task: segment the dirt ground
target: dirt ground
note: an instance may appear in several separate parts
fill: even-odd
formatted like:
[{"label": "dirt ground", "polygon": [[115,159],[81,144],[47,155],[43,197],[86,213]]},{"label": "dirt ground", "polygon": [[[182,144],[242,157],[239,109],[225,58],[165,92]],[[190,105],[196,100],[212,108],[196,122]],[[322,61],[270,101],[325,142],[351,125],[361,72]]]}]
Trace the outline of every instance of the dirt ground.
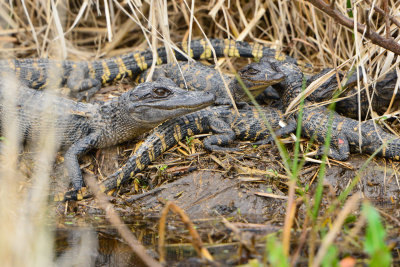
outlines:
[{"label": "dirt ground", "polygon": [[[175,147],[167,152],[139,176],[141,182],[139,186],[128,185],[120,190],[120,195],[110,197],[114,207],[142,242],[151,249],[156,248],[158,221],[166,201],[172,201],[186,212],[195,225],[203,241],[210,245],[209,250],[223,262],[234,264],[245,262],[247,258],[262,253],[265,235],[282,230],[286,208],[288,180],[276,146],[272,144],[255,147],[248,143],[236,142],[232,145],[241,148],[241,152],[227,153],[207,153],[203,149],[200,140],[193,139],[192,155],[187,150],[185,145]],[[326,170],[321,215],[326,207],[335,201],[338,195],[346,189],[357,174],[360,174],[360,181],[350,194],[358,194],[372,202],[379,210],[388,230],[388,239],[396,249],[400,247],[398,228],[400,224],[399,185],[398,174],[399,164],[378,157],[365,165],[368,155],[352,155],[347,162],[337,162],[331,161]],[[136,259],[123,242],[119,242],[116,233],[104,222],[103,211],[96,207],[95,200],[90,199],[79,202],[64,204],[59,204],[55,207],[60,214],[62,229],[71,229],[64,224],[67,220],[73,225],[93,225],[93,217],[100,218],[96,231],[99,244],[103,249],[107,248],[106,258],[100,251],[97,260],[123,259],[128,265]],[[189,243],[191,239],[178,216],[172,215],[168,216],[167,239],[167,260],[175,266],[179,261],[191,259],[196,253]],[[107,149],[87,157],[94,164],[86,163],[84,170],[97,174],[98,170],[104,177],[116,170],[116,154],[123,162],[132,152],[128,150],[120,148]],[[320,164],[306,161],[300,172],[298,184],[299,189],[309,187],[308,192],[312,196],[315,189],[317,175]],[[301,234],[301,223],[304,219],[306,207],[301,201],[297,209],[292,245]],[[251,244],[253,251],[244,252],[240,249],[245,244]],[[344,251],[358,253],[349,246]],[[167,166],[163,171],[159,166]],[[65,212],[71,216],[64,217]]]}]

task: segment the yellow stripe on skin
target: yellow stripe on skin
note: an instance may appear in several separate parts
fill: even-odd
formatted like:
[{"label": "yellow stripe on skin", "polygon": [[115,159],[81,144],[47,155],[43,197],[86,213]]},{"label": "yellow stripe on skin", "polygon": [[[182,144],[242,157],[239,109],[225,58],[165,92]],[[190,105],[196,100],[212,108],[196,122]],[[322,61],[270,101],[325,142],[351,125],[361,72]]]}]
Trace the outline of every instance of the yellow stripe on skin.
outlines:
[{"label": "yellow stripe on skin", "polygon": [[261,130],[260,128],[260,130],[256,132],[254,139],[254,140],[258,140],[258,139],[261,134],[262,133],[267,131],[267,129],[265,129],[264,125]]},{"label": "yellow stripe on skin", "polygon": [[250,130],[250,125],[248,124],[246,124],[245,140],[246,139],[250,138],[249,137],[250,133],[251,128]]},{"label": "yellow stripe on skin", "polygon": [[108,82],[106,81],[108,81],[111,74],[111,73],[106,61],[102,61],[103,72],[102,79],[102,83],[104,84]]},{"label": "yellow stripe on skin", "polygon": [[[387,146],[383,146],[382,151],[381,149],[382,153],[382,156],[385,157],[386,155],[386,150]],[[397,155],[396,157],[398,157]]]},{"label": "yellow stripe on skin", "polygon": [[240,55],[239,51],[236,46],[236,42],[233,40],[225,40],[224,56],[225,55],[229,57],[240,57]]},{"label": "yellow stripe on skin", "polygon": [[200,123],[198,118],[195,118],[195,122],[197,129],[199,129],[202,133],[203,129],[201,123]]},{"label": "yellow stripe on skin", "polygon": [[119,68],[119,72],[116,76],[117,81],[118,80],[122,78],[126,73],[130,78],[132,75],[132,71],[128,70],[126,67],[126,66],[121,57],[119,57],[115,59],[114,62],[118,67]]},{"label": "yellow stripe on skin", "polygon": [[182,48],[185,53],[188,54],[189,57],[192,58],[193,58],[194,54],[193,55],[193,51],[191,48],[189,52],[188,50],[188,42],[186,41],[182,43]]},{"label": "yellow stripe on skin", "polygon": [[123,179],[124,175],[124,174],[125,173],[121,172],[118,177],[117,180],[117,187],[119,187]]},{"label": "yellow stripe on skin", "polygon": [[263,57],[263,46],[261,44],[255,43],[254,43],[252,47],[252,54],[255,59],[259,59]]},{"label": "yellow stripe on skin", "polygon": [[88,71],[89,77],[93,79],[96,79],[96,72],[94,68],[93,67],[92,63],[89,60],[87,63],[86,61]]},{"label": "yellow stripe on skin", "polygon": [[162,145],[162,149],[164,152],[167,148],[167,146],[165,140],[165,136],[157,133],[155,133],[158,138],[160,139]]},{"label": "yellow stripe on skin", "polygon": [[275,58],[277,60],[282,61],[286,60],[286,56],[285,54],[278,51],[276,51]]},{"label": "yellow stripe on skin", "polygon": [[141,162],[141,156],[137,158],[136,157],[135,163],[136,161],[136,165],[139,170],[143,170],[144,168],[143,164]]},{"label": "yellow stripe on skin", "polygon": [[79,191],[76,195],[76,199],[79,201],[83,199],[84,197],[81,191],[79,189]]},{"label": "yellow stripe on skin", "polygon": [[153,146],[150,146],[147,148],[148,154],[150,161],[153,161],[155,159],[154,148]]},{"label": "yellow stripe on skin", "polygon": [[147,63],[146,63],[143,55],[142,57],[140,53],[134,53],[134,55],[133,55],[136,62],[139,67],[142,71],[147,69],[148,67]]},{"label": "yellow stripe on skin", "polygon": [[46,82],[45,82],[38,88],[41,89],[46,88],[46,86],[47,86],[49,81],[47,79]]},{"label": "yellow stripe on skin", "polygon": [[[40,71],[39,72],[40,74],[38,79],[37,82],[40,83],[45,79],[43,71],[38,70]],[[45,88],[47,84],[48,80],[40,86],[40,89]]]},{"label": "yellow stripe on skin", "polygon": [[61,202],[65,200],[64,195],[63,193],[59,193],[55,195],[54,194],[53,200],[56,202]]},{"label": "yellow stripe on skin", "polygon": [[203,47],[203,52],[200,56],[200,59],[207,59],[211,58],[212,54],[212,51],[208,44],[206,40],[202,39],[201,41],[200,39],[200,43]]},{"label": "yellow stripe on skin", "polygon": [[182,139],[182,135],[180,125],[176,124],[174,128],[174,137],[177,142],[181,140]]}]

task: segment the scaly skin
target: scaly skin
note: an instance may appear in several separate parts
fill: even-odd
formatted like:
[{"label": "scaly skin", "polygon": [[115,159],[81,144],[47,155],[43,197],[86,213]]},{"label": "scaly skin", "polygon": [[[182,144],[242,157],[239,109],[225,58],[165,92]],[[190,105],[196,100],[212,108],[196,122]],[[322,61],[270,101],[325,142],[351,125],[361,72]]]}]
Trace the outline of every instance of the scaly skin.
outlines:
[{"label": "scaly skin", "polygon": [[[379,151],[377,155],[398,160],[400,156],[400,140],[397,136],[388,133],[381,129],[379,125],[374,125],[372,121],[366,121],[361,124],[361,129],[358,121],[340,115],[334,111],[330,111],[324,107],[320,107],[315,109],[306,107],[312,102],[306,99],[301,124],[303,137],[314,138],[320,144],[324,144],[326,138],[330,127],[331,138],[328,156],[338,160],[347,160],[351,151],[355,152],[372,154],[383,146],[383,150]],[[286,78],[276,87],[283,100],[283,106],[286,108],[293,99],[301,92],[302,88],[303,75],[297,66],[288,62],[283,64],[272,59],[262,59],[269,61],[276,70],[285,74]],[[298,112],[292,115],[298,119]],[[359,142],[361,131],[361,145]],[[322,148],[318,153],[322,154]]]},{"label": "scaly skin", "polygon": [[[302,124],[302,132],[304,136],[315,139],[319,144],[324,144],[327,135],[330,130],[331,138],[328,154],[331,157],[338,160],[348,160],[350,152],[372,154],[378,150],[378,156],[400,160],[400,139],[396,136],[386,132],[378,125],[374,125],[372,120],[365,121],[360,124],[357,120],[347,118],[325,108],[318,108],[314,109],[308,108],[304,109]],[[319,155],[323,155],[323,145],[318,152]],[[361,133],[361,147],[359,144],[359,133]]]},{"label": "scaly skin", "polygon": [[[102,192],[107,192],[132,179],[136,174],[142,170],[163,153],[185,138],[196,134],[207,133],[211,131],[215,134],[203,140],[205,148],[211,151],[232,151],[236,149],[223,147],[230,143],[235,139],[256,141],[263,140],[258,143],[264,143],[272,141],[271,135],[260,114],[254,107],[249,109],[241,110],[239,115],[232,109],[227,106],[214,106],[183,116],[175,118],[164,123],[159,126],[148,136],[144,142],[126,164],[100,184],[100,188]],[[282,113],[274,109],[269,108],[261,110],[277,136],[281,136],[293,132],[297,124],[293,123],[283,128],[279,127],[279,122],[283,117]],[[62,200],[79,199],[90,195],[76,195],[76,192],[68,192]]]},{"label": "scaly skin", "polygon": [[65,153],[65,165],[75,190],[81,189],[83,181],[78,161],[79,157],[92,149],[106,147],[130,140],[152,129],[164,121],[204,108],[214,103],[215,98],[212,94],[201,92],[188,92],[181,89],[168,79],[161,79],[155,82],[144,83],[112,100],[101,104],[88,104],[77,102],[52,95],[48,93],[37,91],[21,86],[16,94],[16,104],[13,108],[7,106],[9,102],[7,87],[3,86],[0,89],[0,114],[7,113],[15,117],[21,139],[28,141],[35,140],[41,135],[53,130],[56,142]]},{"label": "scaly skin", "polygon": [[[12,71],[16,75],[17,79],[27,86],[34,89],[40,89],[45,87],[49,82],[55,87],[66,86],[71,89],[71,94],[78,98],[89,97],[99,90],[102,84],[109,83],[127,77],[135,77],[152,65],[153,59],[152,51],[150,49],[142,51],[138,51],[106,59],[90,61],[76,61],[64,60],[66,61],[39,58],[41,59],[12,59],[0,61],[0,72]],[[177,46],[188,54],[194,59],[209,59],[213,57],[213,53],[211,47],[214,49],[216,57],[233,57],[260,58],[264,56],[277,56],[276,51],[258,44],[252,44],[237,41],[218,39],[210,39],[210,44],[205,40],[202,39],[190,42],[190,51],[187,43],[182,43]],[[167,55],[164,47],[157,49],[157,54],[156,65],[167,63]],[[175,51],[176,60],[188,60],[182,53]],[[294,60],[289,57],[288,60]]]},{"label": "scaly skin", "polygon": [[[198,62],[180,62],[179,65],[175,63],[166,64],[158,66],[153,74],[153,79],[160,77],[167,77],[171,79],[180,87],[184,89],[200,91],[207,91],[217,95],[216,104],[221,105],[227,105],[232,103],[225,87],[224,80],[233,97],[236,102],[248,102],[249,98],[236,78],[225,74],[221,74],[215,69]],[[280,73],[275,71],[266,61],[262,63],[252,63],[239,70],[238,74],[241,78],[246,87],[255,97],[265,90],[265,88],[271,85],[283,80],[284,76]],[[143,82],[148,74],[148,71],[141,74],[139,81]]]},{"label": "scaly skin", "polygon": [[[336,103],[336,110],[343,115],[351,118],[358,119],[359,115],[358,111],[360,108],[361,114],[361,119],[365,119],[369,115],[371,114],[370,107],[371,106],[372,110],[376,112],[381,115],[385,113],[391,101],[392,97],[394,93],[394,89],[397,81],[397,75],[395,70],[385,75],[385,77],[380,81],[376,83],[375,89],[369,87],[369,93],[371,101],[371,105],[369,100],[367,94],[366,90],[361,90],[360,95],[360,106],[358,100],[358,91],[355,87],[345,93],[342,97],[349,96],[349,97]],[[394,96],[394,104],[392,107],[397,108],[399,107],[400,97],[400,90]]]},{"label": "scaly skin", "polygon": [[[380,81],[376,83],[375,91],[372,87],[368,89],[371,101],[370,103],[365,89],[360,91],[360,105],[358,102],[358,90],[354,87],[357,83],[357,76],[354,71],[347,81],[347,83],[338,97],[343,98],[345,99],[337,101],[335,110],[342,115],[355,119],[359,119],[359,108],[360,110],[361,119],[366,119],[370,111],[370,106],[373,108],[371,109],[379,114],[383,114],[387,110],[392,98],[397,80],[397,76],[396,71],[391,71]],[[332,76],[329,80],[322,85],[308,97],[308,100],[315,102],[319,102],[331,100],[338,91],[339,87],[335,76]],[[313,76],[306,82],[308,84],[320,77],[331,69],[327,69]],[[394,107],[398,107],[400,98],[400,92],[398,92],[394,97]],[[342,79],[344,75],[340,75],[340,79]],[[349,90],[345,90],[348,88],[352,88]]]},{"label": "scaly skin", "polygon": [[[345,98],[337,101],[335,110],[340,114],[354,119],[358,119],[360,110],[361,119],[366,119],[370,111],[370,106],[373,108],[371,109],[379,114],[383,114],[387,110],[392,98],[397,80],[397,76],[396,71],[391,71],[381,80],[376,83],[375,89],[369,87],[369,93],[371,101],[371,106],[365,89],[360,91],[360,105],[358,102],[358,90],[354,87],[357,83],[357,76],[354,71],[341,90],[342,92],[338,95],[339,88],[335,74],[332,76],[306,99],[313,102],[319,102],[331,100],[336,93],[338,98]],[[326,69],[321,72],[311,77],[307,81],[307,85],[331,70],[332,69]],[[394,97],[393,107],[398,108],[400,97],[400,92],[398,92]],[[344,77],[342,73],[338,73],[341,81]],[[360,72],[361,77],[362,79],[362,73]]]},{"label": "scaly skin", "polygon": [[[128,180],[133,170],[140,171],[149,163],[148,160],[152,161],[183,138],[198,133],[213,131],[216,135],[207,138],[204,142],[205,147],[210,150],[233,150],[220,147],[232,141],[236,138],[244,140],[258,140],[269,137],[269,132],[257,111],[248,106],[247,109],[239,110],[241,116],[239,116],[227,106],[211,108],[171,120],[158,127],[146,140],[144,145],[141,146],[142,155],[148,152],[150,159],[143,158],[142,166],[140,163],[141,159],[137,161],[137,153],[117,172],[110,177],[101,187],[102,191],[107,192],[114,188],[122,181]],[[252,78],[248,80],[249,74],[245,71],[238,72],[242,79],[252,88],[259,84],[271,84],[276,83],[282,78],[276,79],[276,77],[282,77],[278,72],[271,70],[271,65],[264,63],[252,63],[244,69],[251,70]],[[268,121],[274,130],[278,128],[276,134],[280,136],[293,131],[296,126],[294,121],[283,128],[279,127],[278,122],[282,117],[280,112],[271,108],[263,111],[266,115]],[[64,196],[60,196],[57,200],[82,199],[85,193],[79,192],[69,192]],[[221,79],[216,78],[214,85],[223,88]],[[207,69],[210,73],[215,74],[216,70]],[[269,80],[266,82],[258,82],[263,78]],[[137,168],[135,164],[138,164],[143,167]],[[257,72],[261,76],[253,75]],[[192,75],[190,72],[186,75]]]}]

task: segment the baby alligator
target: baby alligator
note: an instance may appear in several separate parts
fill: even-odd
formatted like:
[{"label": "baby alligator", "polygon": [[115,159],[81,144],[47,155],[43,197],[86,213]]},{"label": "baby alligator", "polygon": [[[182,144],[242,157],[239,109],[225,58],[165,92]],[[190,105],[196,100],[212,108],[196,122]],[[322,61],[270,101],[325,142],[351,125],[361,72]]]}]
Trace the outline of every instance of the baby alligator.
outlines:
[{"label": "baby alligator", "polygon": [[[273,140],[267,127],[263,119],[264,116],[278,137],[293,132],[297,124],[293,123],[288,125],[287,127],[281,128],[278,122],[283,118],[282,113],[277,110],[269,108],[261,110],[262,114],[254,107],[247,109],[239,110],[239,115],[232,109],[227,106],[214,106],[196,112],[172,119],[158,126],[146,139],[131,158],[116,172],[110,176],[99,185],[102,192],[107,192],[117,187],[122,183],[127,182],[163,153],[187,137],[197,134],[213,132],[212,136],[207,137],[204,141],[205,148],[211,151],[232,151],[236,149],[232,148],[222,147],[230,143],[235,139],[256,141],[263,140],[259,143],[265,143]],[[68,192],[65,196],[64,200],[79,199],[83,197],[75,192]]]},{"label": "baby alligator", "polygon": [[[209,91],[217,96],[215,104],[222,105],[227,105],[232,103],[225,87],[225,82],[236,103],[237,102],[249,102],[248,97],[242,86],[236,78],[225,74],[221,74],[215,69],[198,62],[180,62],[179,64],[175,63],[166,64],[158,66],[153,74],[153,79],[160,77],[167,77],[173,80],[179,86],[186,89],[200,91]],[[283,80],[284,76],[280,73],[275,71],[267,61],[260,63],[252,63],[239,70],[238,74],[248,90],[255,96],[259,95],[262,92],[269,86]],[[143,82],[148,74],[148,71],[141,74],[139,81]],[[270,95],[268,97],[274,97]]]},{"label": "baby alligator", "polygon": [[[357,76],[355,72],[349,77],[346,83],[346,88],[352,88],[349,90],[344,90],[345,88],[340,89],[344,92],[337,96],[344,99],[336,101],[336,111],[341,114],[347,117],[358,119],[360,110],[361,119],[365,119],[370,112],[370,108],[379,114],[383,114],[388,108],[394,94],[397,81],[397,75],[395,70],[385,75],[383,79],[377,82],[375,88],[369,87],[369,93],[370,97],[369,99],[365,89],[360,91],[360,105],[358,99],[358,90],[354,87],[357,83]],[[315,91],[307,98],[314,102],[320,102],[330,100],[334,97],[334,94],[338,92],[339,88],[335,74],[332,77]],[[331,70],[327,69],[322,72],[311,77],[306,83],[310,83]],[[400,97],[400,90],[394,96],[394,107],[398,108]],[[339,78],[343,78],[341,74]]]},{"label": "baby alligator", "polygon": [[[0,73],[11,70],[16,76],[20,82],[29,87],[35,89],[40,89],[51,83],[53,87],[59,87],[66,86],[71,89],[71,94],[78,98],[89,97],[99,90],[102,84],[109,83],[127,77],[135,77],[150,66],[153,61],[153,55],[151,49],[142,51],[138,51],[106,59],[87,61],[56,60],[43,58],[35,59],[16,59],[0,60]],[[203,39],[193,41],[189,43],[184,42],[178,45],[181,51],[185,51],[188,55],[194,59],[209,59],[214,56],[219,57],[227,56],[232,57],[260,58],[263,56],[276,56],[276,51],[258,44],[251,44],[244,42],[220,39],[209,39],[210,43]],[[167,63],[167,54],[165,48],[161,47],[157,51],[156,65]],[[176,50],[174,52],[177,60],[188,60],[185,55]]]},{"label": "baby alligator", "polygon": [[[324,107],[314,109],[306,106],[312,101],[305,101],[301,126],[302,135],[309,138],[315,138],[318,143],[323,144],[329,132],[331,135],[330,147],[328,155],[333,158],[339,160],[344,160],[348,159],[350,151],[371,154],[378,150],[377,155],[398,160],[400,155],[400,140],[397,136],[387,133],[377,125],[374,125],[373,121],[367,121],[360,124],[358,121],[340,115],[333,111],[330,111]],[[276,86],[280,95],[283,100],[283,106],[286,108],[289,104],[302,90],[303,74],[297,66],[289,62],[282,63],[270,58],[263,58],[262,61],[266,60],[270,62],[273,67],[284,74],[286,78]],[[292,115],[298,119],[298,112]],[[323,151],[319,149],[319,155]]]},{"label": "baby alligator", "polygon": [[0,89],[0,114],[9,114],[14,117],[13,121],[17,123],[18,129],[21,139],[29,141],[37,139],[40,134],[47,134],[51,129],[54,133],[56,144],[60,145],[61,150],[65,150],[65,165],[74,188],[78,190],[83,186],[83,180],[78,161],[79,157],[92,149],[106,147],[130,140],[152,129],[164,121],[201,109],[213,103],[215,97],[211,94],[203,92],[188,92],[179,88],[171,80],[163,78],[155,82],[142,84],[116,98],[102,104],[87,104],[66,99],[44,92],[36,91],[22,86],[18,88],[16,97],[15,106],[8,107],[8,102],[13,102],[6,95],[10,93],[7,87],[3,84]]}]

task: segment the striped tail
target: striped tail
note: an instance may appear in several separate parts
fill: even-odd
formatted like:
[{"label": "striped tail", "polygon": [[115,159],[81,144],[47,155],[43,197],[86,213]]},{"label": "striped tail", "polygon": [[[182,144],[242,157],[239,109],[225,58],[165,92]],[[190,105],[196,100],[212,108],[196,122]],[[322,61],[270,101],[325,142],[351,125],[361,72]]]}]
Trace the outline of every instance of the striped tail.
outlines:
[{"label": "striped tail", "polygon": [[206,110],[202,110],[188,115],[170,120],[157,127],[147,138],[131,158],[117,171],[100,184],[100,188],[102,192],[107,192],[118,187],[122,184],[130,180],[139,172],[148,166],[153,161],[169,149],[176,145],[180,141],[192,135],[210,131],[207,122]]},{"label": "striped tail", "polygon": [[[223,39],[209,39],[210,43],[205,39],[191,41],[190,43],[186,42],[179,43],[177,46],[183,53],[173,49],[174,53],[177,60],[186,61],[189,57],[195,59],[211,59],[214,57],[231,57],[254,58],[259,59],[263,57],[274,57],[280,60],[287,60],[295,62],[293,58],[277,54],[277,51],[257,43],[252,43]],[[95,75],[103,84],[129,76],[134,78],[142,72],[150,68],[153,62],[153,53],[149,48],[143,51],[139,51],[111,58],[86,63],[80,68],[86,68]],[[161,47],[157,49],[157,55],[156,64],[159,65],[167,63],[167,53],[165,47]]]},{"label": "striped tail", "polygon": [[393,135],[389,135],[393,138],[387,139],[385,137],[386,141],[386,142],[380,152],[378,152],[378,155],[386,158],[390,158],[396,160],[400,160],[400,140],[397,136]]},{"label": "striped tail", "polygon": [[[118,187],[122,184],[130,180],[139,172],[148,166],[153,161],[163,153],[174,146],[180,141],[192,135],[208,132],[210,129],[207,118],[210,116],[210,109],[205,109],[180,117],[165,122],[157,127],[153,131],[135,153],[120,169],[99,184],[100,191],[106,193]],[[53,200],[57,202],[72,200],[79,200],[92,196],[92,194],[85,189],[87,188],[82,188],[80,191],[73,190],[64,194],[60,193],[53,196]]]}]

